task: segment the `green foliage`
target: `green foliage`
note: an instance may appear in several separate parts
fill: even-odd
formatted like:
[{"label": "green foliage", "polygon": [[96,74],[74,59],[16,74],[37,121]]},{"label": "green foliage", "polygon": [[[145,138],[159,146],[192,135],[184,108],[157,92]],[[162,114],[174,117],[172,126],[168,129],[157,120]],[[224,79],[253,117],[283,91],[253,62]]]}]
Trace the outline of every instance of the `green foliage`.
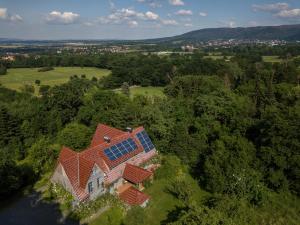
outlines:
[{"label": "green foliage", "polygon": [[101,196],[95,200],[91,201],[87,203],[81,203],[74,208],[71,212],[70,217],[72,218],[81,220],[87,218],[97,212],[98,212],[99,209],[106,207],[118,207],[122,209],[123,209],[123,205],[117,197],[109,194],[105,194],[104,196]]},{"label": "green foliage", "polygon": [[50,90],[50,86],[48,85],[41,85],[39,89],[39,94],[42,96],[46,96],[47,95],[49,90]]},{"label": "green foliage", "polygon": [[52,67],[44,67],[39,69],[38,68],[38,72],[45,72],[50,71],[55,69]]},{"label": "green foliage", "polygon": [[41,81],[39,80],[35,80],[35,84],[39,86],[41,83]]},{"label": "green foliage", "polygon": [[43,137],[42,137],[34,143],[30,149],[28,151],[28,157],[27,159],[32,166],[33,169],[36,174],[44,173],[51,170],[55,164],[55,160],[57,159],[59,153],[60,147],[59,145],[55,145],[49,138]]},{"label": "green foliage", "polygon": [[33,85],[28,84],[24,84],[23,87],[21,87],[22,92],[29,93],[29,94],[33,94],[35,91],[35,89]]},{"label": "green foliage", "polygon": [[144,209],[138,206],[134,207],[133,207],[128,211],[126,216],[123,222],[124,225],[140,225],[145,224],[145,213]]},{"label": "green foliage", "polygon": [[4,149],[0,149],[0,178],[1,176],[0,183],[0,199],[4,199],[6,198],[18,190],[22,185],[22,183],[21,172],[19,168],[13,160],[6,151],[8,151]]},{"label": "green foliage", "polygon": [[93,131],[84,125],[76,123],[69,123],[63,130],[58,133],[58,137],[57,139],[59,144],[69,147],[74,150],[78,151],[82,150],[88,146],[91,140],[92,132]]},{"label": "green foliage", "polygon": [[1,64],[0,65],[0,75],[6,75],[7,73],[7,68]]},{"label": "green foliage", "polygon": [[121,87],[121,90],[123,94],[129,97],[130,95],[130,87],[128,83],[126,82],[124,82]]}]

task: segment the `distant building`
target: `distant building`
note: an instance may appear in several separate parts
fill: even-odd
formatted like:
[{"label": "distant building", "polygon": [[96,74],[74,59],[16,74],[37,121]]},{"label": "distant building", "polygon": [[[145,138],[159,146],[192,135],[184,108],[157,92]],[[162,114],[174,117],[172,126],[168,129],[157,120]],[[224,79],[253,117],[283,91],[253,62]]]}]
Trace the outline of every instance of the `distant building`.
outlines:
[{"label": "distant building", "polygon": [[57,165],[51,180],[54,183],[60,184],[73,195],[75,202],[80,202],[94,199],[102,195],[107,192],[118,194],[121,199],[126,203],[130,205],[137,205],[146,206],[150,197],[142,192],[143,188],[143,182],[148,179],[152,179],[153,175],[152,171],[143,168],[138,166],[146,163],[157,154],[157,152],[149,137],[143,127],[134,129],[128,128],[124,131],[101,124],[99,124],[93,137],[90,148],[78,153],[64,146],[60,153]]}]

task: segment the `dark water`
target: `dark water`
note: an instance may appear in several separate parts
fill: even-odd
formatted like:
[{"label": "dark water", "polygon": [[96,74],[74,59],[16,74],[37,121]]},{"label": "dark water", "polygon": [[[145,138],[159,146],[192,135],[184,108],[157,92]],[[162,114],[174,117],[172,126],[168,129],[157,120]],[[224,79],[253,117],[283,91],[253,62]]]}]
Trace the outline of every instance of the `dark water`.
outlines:
[{"label": "dark water", "polygon": [[45,202],[40,199],[40,195],[37,193],[33,193],[30,195],[28,195],[15,200],[5,207],[0,209],[0,224],[3,225],[59,225],[63,224],[68,225],[79,225],[79,222],[74,220],[66,219],[63,216],[60,212],[57,204],[49,203]]}]

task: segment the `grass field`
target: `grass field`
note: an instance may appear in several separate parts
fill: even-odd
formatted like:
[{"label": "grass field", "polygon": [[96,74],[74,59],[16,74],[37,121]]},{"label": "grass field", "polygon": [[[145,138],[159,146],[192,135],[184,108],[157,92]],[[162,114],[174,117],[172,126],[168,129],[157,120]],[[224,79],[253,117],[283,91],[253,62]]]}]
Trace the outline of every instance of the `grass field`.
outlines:
[{"label": "grass field", "polygon": [[163,92],[164,88],[162,87],[132,87],[130,90],[132,96],[142,95],[156,97],[163,97],[165,96]]},{"label": "grass field", "polygon": [[264,62],[274,63],[278,63],[282,62],[282,59],[279,58],[279,56],[262,56]]},{"label": "grass field", "polygon": [[[135,97],[139,95],[153,97],[165,97],[165,94],[163,92],[164,88],[162,87],[146,87],[132,86],[134,87],[130,87],[130,97]],[[121,93],[121,89],[117,89],[115,90],[117,93]]]},{"label": "grass field", "polygon": [[35,80],[40,80],[42,85],[48,85],[52,86],[61,84],[67,82],[72,75],[76,75],[81,76],[79,75],[85,74],[88,79],[90,79],[93,77],[100,78],[108,75],[111,71],[107,70],[89,67],[80,68],[82,67],[55,67],[55,69],[51,71],[43,72],[38,72],[38,68],[25,68],[9,69],[7,75],[0,76],[0,83],[4,86],[11,89],[18,90],[25,84],[30,84],[35,85],[36,90]]}]

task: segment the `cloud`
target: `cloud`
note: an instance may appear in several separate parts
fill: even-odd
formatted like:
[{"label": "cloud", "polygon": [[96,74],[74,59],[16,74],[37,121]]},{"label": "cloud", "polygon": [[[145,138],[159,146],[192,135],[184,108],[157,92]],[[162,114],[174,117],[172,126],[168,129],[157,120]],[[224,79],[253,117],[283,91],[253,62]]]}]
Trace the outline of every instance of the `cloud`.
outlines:
[{"label": "cloud", "polygon": [[286,9],[288,10],[283,10],[277,13],[276,16],[283,18],[300,18],[300,9]]},{"label": "cloud", "polygon": [[46,18],[46,22],[49,24],[61,24],[63,25],[74,24],[78,22],[79,22],[80,15],[72,12],[65,12],[53,11],[49,13]]},{"label": "cloud", "polygon": [[256,11],[274,12],[279,12],[277,11],[285,10],[289,8],[289,4],[287,3],[277,3],[273,4],[264,4],[260,5],[256,4],[252,5],[253,10]]},{"label": "cloud", "polygon": [[7,8],[0,8],[0,21],[13,22],[19,22],[23,21],[23,19],[20,15],[16,14],[11,15],[8,11]]},{"label": "cloud", "polygon": [[193,27],[193,24],[189,23],[184,24],[185,27]]},{"label": "cloud", "polygon": [[160,0],[135,0],[140,3],[145,3],[149,5],[149,6],[153,8],[157,8],[162,7],[162,4],[158,1]]},{"label": "cloud", "polygon": [[178,22],[174,20],[163,20],[161,21],[163,25],[172,25],[174,26],[178,25]]},{"label": "cloud", "polygon": [[169,0],[169,2],[171,5],[178,6],[182,6],[186,4],[181,0]]},{"label": "cloud", "polygon": [[145,17],[150,20],[157,20],[159,17],[160,16],[150,11],[149,11],[145,13]]},{"label": "cloud", "polygon": [[130,26],[131,27],[135,27],[139,25],[138,21],[155,21],[159,20],[159,15],[153,12],[149,11],[145,13],[136,11],[134,9],[126,8],[121,8],[123,9],[118,9],[114,10],[111,14],[105,17],[101,17],[97,19],[97,22],[103,24],[126,24]]},{"label": "cloud", "polygon": [[182,10],[184,9],[178,11],[174,14],[184,16],[193,15],[193,12],[190,10]]},{"label": "cloud", "polygon": [[284,19],[293,19],[291,20],[297,19],[295,20],[300,19],[300,8],[291,8],[289,4],[287,3],[277,3],[273,4],[269,4],[257,5],[253,5],[252,7],[255,12],[260,11],[264,12],[268,12],[272,14],[273,16],[278,17]]},{"label": "cloud", "polygon": [[203,17],[205,17],[209,15],[205,12],[200,12],[199,15]]},{"label": "cloud", "polygon": [[132,28],[137,27],[138,26],[138,22],[133,20],[134,21],[128,21],[128,25]]},{"label": "cloud", "polygon": [[228,21],[219,21],[219,23],[223,26],[227,27],[232,28],[236,27],[236,21],[232,20]]}]

